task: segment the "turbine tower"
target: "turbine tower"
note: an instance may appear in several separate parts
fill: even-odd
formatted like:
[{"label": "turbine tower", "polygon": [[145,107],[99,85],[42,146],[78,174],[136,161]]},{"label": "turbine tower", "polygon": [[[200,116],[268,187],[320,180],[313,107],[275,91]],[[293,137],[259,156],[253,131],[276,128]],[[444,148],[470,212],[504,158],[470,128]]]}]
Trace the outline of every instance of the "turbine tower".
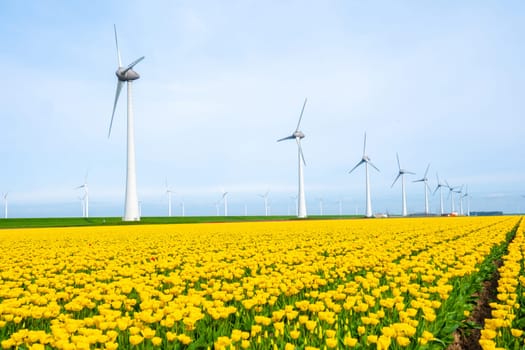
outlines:
[{"label": "turbine tower", "polygon": [[462,215],[463,215],[463,199],[462,192],[463,186],[462,184],[459,188],[459,190],[453,191],[458,194],[459,208],[459,214]]},{"label": "turbine tower", "polygon": [[430,165],[429,163],[428,165],[425,172],[423,177],[422,178],[418,180],[414,180],[413,182],[423,182],[424,184],[424,189],[425,207],[425,212],[424,210],[425,215],[428,215],[429,213],[428,191],[429,188],[427,175]]},{"label": "turbine tower", "polygon": [[171,217],[172,215],[172,195],[173,191],[169,188],[168,183],[167,177],[166,180],[165,185],[166,189],[165,193],[167,194],[168,198],[168,216]]},{"label": "turbine tower", "polygon": [[134,122],[132,104],[132,81],[140,78],[139,74],[133,70],[134,66],[144,59],[144,56],[137,59],[125,67],[122,66],[121,57],[118,44],[116,26],[114,26],[115,38],[117,52],[118,66],[116,73],[117,79],[117,85],[112,115],[108,135],[108,139],[111,133],[112,125],[116,107],[123,84],[127,82],[127,163],[126,180],[125,207],[123,221],[140,221],[140,210],[137,192],[136,177],[135,150],[134,129]]},{"label": "turbine tower", "polygon": [[298,147],[298,208],[298,212],[297,214],[298,218],[307,218],[306,202],[305,197],[304,184],[303,165],[306,165],[301,145],[301,141],[305,136],[303,132],[299,130],[300,125],[305,107],[307,99],[305,98],[296,129],[290,136],[282,138],[276,141],[278,142],[290,139],[295,139]]},{"label": "turbine tower", "polygon": [[378,171],[380,170],[372,163],[370,159],[366,154],[366,131],[364,137],[364,143],[362,159],[349,171],[349,175],[351,173],[358,167],[362,164],[365,164],[366,186],[366,208],[365,217],[372,217],[371,197],[370,194],[370,183],[369,178],[368,165],[372,166],[372,167]]},{"label": "turbine tower", "polygon": [[260,193],[258,196],[264,199],[264,206],[265,212],[265,216],[268,216],[268,199],[269,191],[266,192],[266,193],[262,195]]},{"label": "turbine tower", "polygon": [[224,205],[224,216],[228,216],[228,204],[227,200],[228,192],[224,192],[223,190],[222,198]]},{"label": "turbine tower", "polygon": [[451,200],[451,214],[455,212],[454,197],[453,193],[454,193],[457,186],[455,187],[451,187],[445,179],[445,181],[446,186],[449,190],[449,196]]},{"label": "turbine tower", "polygon": [[442,188],[444,187],[448,187],[444,184],[443,184],[440,182],[438,174],[436,172],[437,184],[436,189],[435,189],[433,194],[435,194],[438,189],[440,190],[440,214],[442,215],[444,214],[443,197]]},{"label": "turbine tower", "polygon": [[7,197],[8,199],[8,193],[6,193],[3,195],[4,205],[4,218],[7,219],[8,217],[8,202]]},{"label": "turbine tower", "polygon": [[76,188],[77,189],[84,189],[84,195],[82,198],[84,204],[83,205],[83,217],[88,218],[89,216],[89,195],[87,179],[88,178],[88,174],[86,173],[84,181],[84,183]]},{"label": "turbine tower", "polygon": [[467,211],[466,216],[470,216],[470,196],[468,192],[468,185],[466,185],[466,189],[465,192],[462,197],[465,198],[466,198],[467,204]]},{"label": "turbine tower", "polygon": [[402,190],[402,216],[408,216],[407,212],[406,195],[405,186],[404,175],[407,174],[416,174],[414,173],[401,168],[399,157],[397,153],[396,154],[398,166],[398,174],[391,186],[392,187],[397,181],[401,176]]}]

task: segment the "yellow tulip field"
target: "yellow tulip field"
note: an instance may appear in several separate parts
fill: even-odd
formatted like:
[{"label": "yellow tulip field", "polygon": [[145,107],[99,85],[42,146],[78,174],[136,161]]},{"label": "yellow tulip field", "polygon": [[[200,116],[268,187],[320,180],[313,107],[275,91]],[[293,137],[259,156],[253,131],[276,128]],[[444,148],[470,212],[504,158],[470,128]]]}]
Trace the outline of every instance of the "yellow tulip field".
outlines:
[{"label": "yellow tulip field", "polygon": [[[525,221],[517,216],[502,217],[479,217],[340,220],[160,225],[108,226],[74,228],[0,229],[0,344],[3,349],[303,349],[445,349],[453,342],[455,331],[482,328],[480,343],[484,349],[524,349],[525,321]],[[499,279],[496,299],[491,302],[492,316],[478,327],[469,319],[484,281],[496,272]],[[503,262],[499,267],[492,262],[499,259]]]}]

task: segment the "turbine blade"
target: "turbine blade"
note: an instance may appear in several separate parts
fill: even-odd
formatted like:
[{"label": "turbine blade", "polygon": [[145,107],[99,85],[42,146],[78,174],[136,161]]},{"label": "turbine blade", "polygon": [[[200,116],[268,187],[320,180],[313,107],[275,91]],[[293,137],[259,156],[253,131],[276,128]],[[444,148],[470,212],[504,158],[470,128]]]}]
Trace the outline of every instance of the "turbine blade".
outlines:
[{"label": "turbine blade", "polygon": [[139,58],[134,61],[126,67],[126,69],[122,71],[122,75],[123,74],[130,70],[131,69],[137,64],[145,58],[145,56],[143,56]]},{"label": "turbine blade", "polygon": [[307,103],[307,98],[305,98],[302,108],[300,115],[300,117],[295,131],[299,131],[299,129],[302,118],[306,103]]},{"label": "turbine blade", "polygon": [[438,184],[433,192],[433,196],[441,186]]},{"label": "turbine blade", "polygon": [[120,51],[119,50],[117,34],[116,26],[114,23],[114,30],[117,53],[118,65],[119,68],[122,67]]},{"label": "turbine blade", "polygon": [[366,162],[379,172],[381,171],[370,161]]},{"label": "turbine blade", "polygon": [[110,137],[112,126],[113,121],[117,103],[122,88],[123,82],[119,80],[118,79],[117,85],[114,103],[112,115],[108,134],[108,138]]},{"label": "turbine blade", "polygon": [[399,157],[397,152],[396,151],[396,155],[398,166],[399,171],[401,169]]},{"label": "turbine blade", "polygon": [[415,175],[415,173],[413,172],[407,171],[403,172],[406,174],[410,174]]},{"label": "turbine blade", "polygon": [[400,173],[398,173],[398,174],[391,186],[392,188],[394,184],[395,184],[402,174]]},{"label": "turbine blade", "polygon": [[440,182],[439,177],[437,171],[436,173],[436,177],[438,185],[440,184]]},{"label": "turbine blade", "polygon": [[279,142],[290,139],[295,139],[295,136],[294,135],[290,135],[290,136],[282,138],[276,141]]},{"label": "turbine blade", "polygon": [[424,174],[423,178],[426,178],[427,176],[430,165],[430,163],[429,163]]},{"label": "turbine blade", "polygon": [[366,161],[362,160],[356,164],[349,172],[349,174],[351,173],[362,164]]},{"label": "turbine blade", "polygon": [[416,182],[423,182],[424,180],[425,179],[420,179],[419,180],[415,180],[411,181],[415,183]]},{"label": "turbine blade", "polygon": [[363,157],[364,157],[366,153],[365,154],[366,150],[366,131],[364,134],[364,140],[363,153]]}]

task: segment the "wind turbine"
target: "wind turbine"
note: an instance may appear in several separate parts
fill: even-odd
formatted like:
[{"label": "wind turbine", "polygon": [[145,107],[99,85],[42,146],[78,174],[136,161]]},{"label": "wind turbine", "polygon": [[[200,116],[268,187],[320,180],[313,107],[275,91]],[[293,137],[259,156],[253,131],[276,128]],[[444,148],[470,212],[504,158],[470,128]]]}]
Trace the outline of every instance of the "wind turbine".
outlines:
[{"label": "wind turbine", "polygon": [[460,210],[459,213],[461,215],[463,215],[463,198],[462,193],[463,185],[461,185],[459,189],[460,190],[453,191],[458,194],[458,198]]},{"label": "wind turbine", "polygon": [[323,198],[318,198],[319,203],[320,215],[323,216],[324,214],[323,208],[324,210],[323,203]]},{"label": "wind turbine", "polygon": [[466,185],[465,193],[464,193],[462,197],[465,198],[466,198],[467,204],[467,212],[466,216],[470,216],[470,199],[469,201],[470,196],[468,192],[468,185]]},{"label": "wind turbine", "polygon": [[434,194],[439,188],[440,192],[440,214],[442,215],[444,214],[443,199],[443,194],[441,188],[446,187],[448,186],[440,182],[438,174],[436,172],[437,184],[435,191],[434,189]]},{"label": "wind turbine", "polygon": [[168,183],[167,177],[165,182],[166,188],[166,193],[168,197],[168,216],[171,217],[172,215],[172,195],[173,191],[169,188]]},{"label": "wind turbine", "polygon": [[424,184],[424,191],[425,197],[424,195],[425,201],[425,215],[428,215],[429,213],[428,191],[429,188],[427,175],[430,165],[429,163],[428,165],[425,172],[423,177],[422,178],[418,180],[414,180],[413,182],[423,182]]},{"label": "wind turbine", "polygon": [[7,201],[8,196],[8,192],[3,195],[4,205],[4,218],[7,219],[8,217],[8,199]]},{"label": "wind turbine", "polygon": [[181,213],[182,217],[185,217],[185,203],[183,198],[181,198],[181,204],[180,202],[181,209]]},{"label": "wind turbine", "polygon": [[380,170],[372,163],[370,159],[366,154],[366,131],[364,137],[364,142],[362,159],[349,171],[349,174],[353,172],[356,168],[365,163],[366,186],[366,208],[365,217],[372,217],[371,197],[370,194],[370,183],[369,178],[368,165],[372,166],[372,167],[378,171]]},{"label": "wind turbine", "polygon": [[449,190],[449,196],[451,200],[451,214],[455,212],[454,197],[453,193],[455,192],[454,190],[458,187],[451,187],[445,179],[445,182],[446,186]]},{"label": "wind turbine", "polygon": [[108,139],[111,133],[112,125],[116,107],[123,84],[127,82],[127,163],[126,180],[125,207],[123,221],[140,221],[140,210],[137,192],[136,177],[135,150],[134,129],[134,122],[132,104],[132,81],[140,78],[139,74],[133,70],[134,66],[144,59],[144,55],[131,63],[126,67],[122,67],[121,57],[118,45],[116,26],[114,26],[115,39],[117,52],[118,66],[116,73],[117,79],[117,85],[112,115],[108,135]]},{"label": "wind turbine", "polygon": [[214,203],[216,210],[216,216],[219,216],[220,212],[219,214],[220,208],[219,210],[220,200],[219,200],[215,202]]},{"label": "wind turbine", "polygon": [[264,199],[265,216],[268,216],[268,199],[269,191],[266,192],[266,193],[262,195],[260,193],[258,196]]},{"label": "wind turbine", "polygon": [[224,192],[223,190],[222,198],[224,205],[224,216],[228,216],[228,204],[227,200],[228,192]]},{"label": "wind turbine", "polygon": [[305,197],[304,184],[303,165],[306,165],[301,145],[301,141],[305,136],[303,132],[299,130],[300,125],[305,107],[307,99],[305,98],[296,129],[290,136],[282,138],[276,141],[278,142],[290,139],[295,139],[298,147],[298,209],[297,216],[300,218],[307,218],[306,202]]},{"label": "wind turbine", "polygon": [[76,189],[84,189],[84,196],[82,197],[84,204],[83,217],[89,217],[89,195],[87,179],[88,178],[88,174],[86,173],[83,184],[75,188]]},{"label": "wind turbine", "polygon": [[408,216],[407,212],[406,195],[405,186],[404,175],[407,174],[416,174],[414,173],[401,168],[399,157],[397,153],[396,154],[398,166],[398,174],[391,186],[392,187],[397,181],[401,176],[402,190],[402,216]]}]

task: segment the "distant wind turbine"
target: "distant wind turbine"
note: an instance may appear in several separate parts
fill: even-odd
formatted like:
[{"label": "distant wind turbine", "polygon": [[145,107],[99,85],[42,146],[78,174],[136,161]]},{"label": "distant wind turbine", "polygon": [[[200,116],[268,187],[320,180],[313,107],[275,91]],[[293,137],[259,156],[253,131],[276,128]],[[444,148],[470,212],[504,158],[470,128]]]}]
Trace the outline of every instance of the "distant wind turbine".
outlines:
[{"label": "distant wind turbine", "polygon": [[464,193],[462,197],[466,199],[467,203],[467,211],[466,216],[470,216],[470,196],[468,192],[468,185],[466,185],[465,193]]},{"label": "distant wind turbine", "polygon": [[290,136],[282,138],[276,141],[278,142],[291,139],[295,139],[298,147],[298,212],[297,216],[300,218],[307,218],[306,201],[305,197],[304,184],[303,165],[306,165],[301,145],[301,141],[305,136],[303,132],[299,130],[301,122],[307,99],[305,98],[297,126],[294,132]]},{"label": "distant wind turbine", "polygon": [[446,186],[449,190],[449,196],[451,200],[451,213],[454,213],[455,211],[455,206],[454,197],[453,193],[454,193],[457,186],[455,187],[450,186],[446,180],[445,181]]},{"label": "distant wind turbine", "polygon": [[228,192],[224,192],[223,190],[222,199],[224,206],[224,216],[228,216],[228,202],[227,200]]},{"label": "distant wind turbine", "polygon": [[462,192],[463,186],[462,184],[459,188],[459,190],[453,191],[458,194],[459,208],[459,214],[462,215],[463,215],[463,199]]},{"label": "distant wind turbine", "polygon": [[364,142],[362,159],[349,171],[349,174],[353,172],[358,167],[363,164],[365,165],[366,187],[366,208],[365,217],[372,217],[372,211],[370,191],[370,183],[369,178],[368,165],[372,166],[372,167],[378,171],[380,170],[372,163],[370,158],[366,154],[366,131],[364,137]]},{"label": "distant wind turbine", "polygon": [[402,216],[407,216],[406,192],[405,187],[404,175],[407,174],[412,174],[412,175],[416,174],[405,169],[401,168],[399,157],[397,153],[396,154],[398,166],[398,174],[391,186],[392,188],[399,178],[401,178],[402,190]]},{"label": "distant wind turbine", "polygon": [[424,210],[425,215],[428,215],[429,213],[428,191],[429,188],[427,175],[430,165],[429,163],[428,165],[425,172],[423,177],[422,178],[418,180],[414,180],[413,182],[423,182],[424,184],[424,189],[425,207],[425,212]]},{"label": "distant wind turbine", "polygon": [[134,66],[144,59],[144,55],[131,63],[126,67],[122,67],[121,57],[118,45],[116,26],[114,26],[115,38],[118,62],[118,68],[116,72],[117,79],[117,85],[112,115],[108,135],[108,139],[110,135],[117,102],[124,82],[127,82],[127,163],[126,180],[125,207],[123,221],[140,221],[140,211],[137,192],[136,177],[135,150],[134,127],[134,122],[132,104],[132,81],[140,78],[139,74],[133,70]]},{"label": "distant wind turbine", "polygon": [[172,194],[173,192],[168,185],[168,181],[166,177],[165,185],[166,189],[165,193],[167,194],[168,198],[168,216],[171,217],[172,215]]},{"label": "distant wind turbine", "polygon": [[447,185],[443,184],[440,182],[438,174],[436,172],[437,184],[436,188],[434,191],[434,195],[439,188],[440,194],[440,214],[442,215],[444,214],[443,197],[442,189],[443,187],[447,187]]},{"label": "distant wind turbine", "polygon": [[269,191],[265,192],[267,193],[260,195],[262,194],[257,195],[262,198],[263,198],[264,202],[265,216],[268,216],[268,199]]},{"label": "distant wind turbine", "polygon": [[181,213],[182,217],[185,217],[185,203],[183,198],[181,196],[181,204],[180,202],[181,209]]},{"label": "distant wind turbine", "polygon": [[4,218],[7,219],[8,217],[8,192],[3,195],[4,207]]},{"label": "distant wind turbine", "polygon": [[322,216],[324,215],[324,211],[323,208],[324,210],[323,203],[323,198],[318,198],[319,203],[320,215]]},{"label": "distant wind turbine", "polygon": [[83,199],[84,204],[83,217],[89,218],[89,195],[87,177],[88,179],[88,173],[86,173],[83,184],[75,188],[78,189],[84,189],[84,196],[82,197]]}]

